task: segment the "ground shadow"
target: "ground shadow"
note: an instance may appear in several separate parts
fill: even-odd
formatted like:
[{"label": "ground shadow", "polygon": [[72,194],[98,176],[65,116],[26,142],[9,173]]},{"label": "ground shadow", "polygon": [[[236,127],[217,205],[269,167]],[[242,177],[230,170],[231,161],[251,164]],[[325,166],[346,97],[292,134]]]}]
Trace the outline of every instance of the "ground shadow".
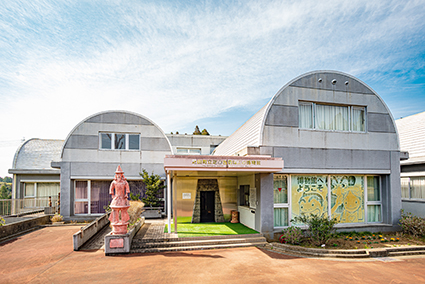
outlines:
[{"label": "ground shadow", "polygon": [[225,258],[222,256],[218,255],[198,254],[184,252],[180,252],[176,251],[177,252],[167,252],[147,253],[134,253],[122,255],[111,255],[111,257],[122,257],[126,258],[133,257],[148,257],[152,255],[161,255],[165,257],[184,257],[205,258]]},{"label": "ground shadow", "polygon": [[275,259],[285,259],[289,260],[298,259],[304,258],[300,256],[289,255],[282,252],[283,253],[268,250],[266,249],[257,247],[256,249],[257,249],[261,252],[266,255],[270,258]]}]

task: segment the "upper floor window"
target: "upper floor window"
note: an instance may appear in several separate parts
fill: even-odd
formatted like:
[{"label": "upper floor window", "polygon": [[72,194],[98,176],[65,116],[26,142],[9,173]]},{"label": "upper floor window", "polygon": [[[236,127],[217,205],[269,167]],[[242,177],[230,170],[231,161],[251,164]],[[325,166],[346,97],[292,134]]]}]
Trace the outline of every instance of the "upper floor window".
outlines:
[{"label": "upper floor window", "polygon": [[305,129],[313,129],[337,131],[342,131],[365,132],[365,107],[329,105],[309,102],[299,102],[299,127]]},{"label": "upper floor window", "polygon": [[100,149],[123,150],[140,150],[140,134],[133,134],[113,133],[100,133],[99,135],[100,141],[99,146],[100,144]]},{"label": "upper floor window", "polygon": [[177,147],[177,154],[185,155],[189,154],[190,155],[200,155],[201,153],[201,148],[185,148]]}]

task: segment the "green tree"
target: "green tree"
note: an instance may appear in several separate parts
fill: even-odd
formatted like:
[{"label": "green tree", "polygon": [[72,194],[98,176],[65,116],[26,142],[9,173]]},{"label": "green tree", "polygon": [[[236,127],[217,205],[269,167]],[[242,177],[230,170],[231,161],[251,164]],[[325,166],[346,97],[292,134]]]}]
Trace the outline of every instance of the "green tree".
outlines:
[{"label": "green tree", "polygon": [[193,135],[201,135],[201,133],[199,129],[198,125],[196,125],[195,130],[193,133]]},{"label": "green tree", "polygon": [[159,194],[165,187],[162,182],[159,175],[152,173],[150,176],[149,173],[144,169],[143,168],[143,172],[139,174],[142,176],[142,180],[146,186],[146,195],[143,199],[142,197],[142,202],[144,202],[145,206],[153,207],[157,207],[161,205],[160,203]]},{"label": "green tree", "polygon": [[3,181],[7,183],[12,183],[13,181],[13,180],[11,177],[7,177],[7,176],[3,178]]},{"label": "green tree", "polygon": [[210,135],[208,131],[205,129],[203,129],[201,133],[203,135]]},{"label": "green tree", "polygon": [[0,188],[0,199],[9,199],[11,198],[11,194],[10,196],[8,189],[7,191],[7,187],[3,184]]}]

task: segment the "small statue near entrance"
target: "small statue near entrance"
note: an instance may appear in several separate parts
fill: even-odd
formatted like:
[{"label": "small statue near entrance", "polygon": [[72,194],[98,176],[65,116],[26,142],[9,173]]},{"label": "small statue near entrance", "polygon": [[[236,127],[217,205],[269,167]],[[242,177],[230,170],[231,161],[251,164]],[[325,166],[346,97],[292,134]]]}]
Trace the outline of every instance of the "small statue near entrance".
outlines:
[{"label": "small statue near entrance", "polygon": [[111,214],[109,218],[112,226],[112,234],[114,235],[127,233],[127,228],[128,222],[130,218],[127,211],[130,206],[128,199],[128,195],[130,192],[129,185],[120,166],[118,166],[116,170],[114,179],[111,183],[109,191],[113,198],[110,206],[112,210]]}]

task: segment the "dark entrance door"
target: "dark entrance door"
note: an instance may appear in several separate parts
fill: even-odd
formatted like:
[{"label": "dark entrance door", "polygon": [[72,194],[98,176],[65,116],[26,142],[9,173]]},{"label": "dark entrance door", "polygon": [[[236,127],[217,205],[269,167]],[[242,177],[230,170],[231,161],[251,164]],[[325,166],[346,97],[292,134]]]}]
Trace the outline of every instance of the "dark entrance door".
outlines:
[{"label": "dark entrance door", "polygon": [[200,194],[200,208],[201,206],[200,215],[200,221],[203,222],[215,222],[215,191],[201,191]]}]

